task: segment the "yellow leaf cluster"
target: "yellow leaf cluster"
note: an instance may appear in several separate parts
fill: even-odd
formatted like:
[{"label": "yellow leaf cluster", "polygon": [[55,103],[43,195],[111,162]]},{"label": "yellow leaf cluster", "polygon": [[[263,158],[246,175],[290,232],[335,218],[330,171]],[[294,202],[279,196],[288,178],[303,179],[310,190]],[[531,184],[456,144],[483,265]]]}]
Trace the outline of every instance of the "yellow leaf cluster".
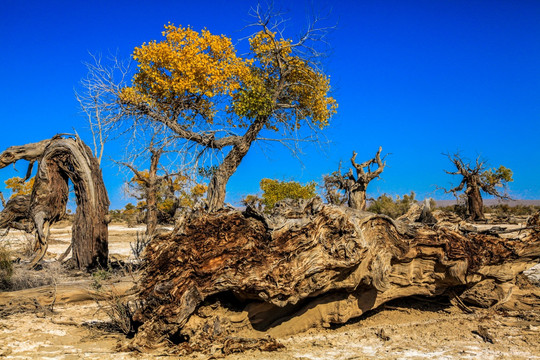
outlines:
[{"label": "yellow leaf cluster", "polygon": [[224,102],[225,108],[230,116],[229,124],[236,127],[247,127],[254,118],[263,118],[268,129],[277,130],[279,125],[294,128],[300,127],[301,121],[306,120],[321,128],[327,126],[330,118],[337,112],[337,101],[330,96],[330,79],[300,55],[295,54],[291,40],[279,38],[271,31],[261,31],[250,38],[251,58],[238,57],[230,38],[223,35],[214,35],[204,28],[200,33],[188,27],[178,27],[168,24],[163,32],[164,39],[143,44],[134,50],[133,57],[138,62],[138,70],[134,76],[132,85],[121,89],[120,98],[125,104],[136,106],[145,115],[147,106],[166,115],[182,116],[185,126],[198,114],[203,115],[204,119],[211,123],[216,112],[225,109],[214,104]]},{"label": "yellow leaf cluster", "polygon": [[214,35],[204,28],[200,33],[189,28],[177,27],[170,24],[165,26],[164,41],[152,41],[134,49],[133,57],[138,63],[138,71],[133,78],[133,85],[122,90],[121,96],[124,101],[135,103],[146,103],[152,107],[156,104],[173,103],[177,100],[191,96],[204,97],[210,107],[209,99],[219,95],[231,95],[241,87],[241,83],[249,79],[251,72],[249,68],[251,61],[238,57],[230,39],[222,35]]},{"label": "yellow leaf cluster", "polygon": [[263,190],[262,203],[269,209],[273,208],[278,201],[285,199],[309,199],[316,196],[315,189],[316,191],[316,186],[315,182],[311,182],[305,185],[300,184],[299,182],[293,181],[288,182],[265,178],[261,180],[260,185],[261,190]]},{"label": "yellow leaf cluster", "polygon": [[35,180],[35,177],[32,177],[28,182],[23,182],[23,179],[19,177],[15,177],[5,180],[6,188],[12,190],[12,194],[10,198],[12,198],[18,195],[27,195],[31,194]]},{"label": "yellow leaf cluster", "polygon": [[[294,113],[281,114],[274,119],[293,127],[300,127],[299,120],[309,119],[312,123],[322,128],[328,125],[328,121],[337,110],[337,101],[328,95],[330,88],[330,79],[324,74],[318,71],[305,60],[293,54],[292,47],[292,41],[288,39],[277,39],[275,33],[261,31],[249,40],[251,49],[260,66],[254,69],[252,78],[247,87],[237,94],[234,110],[239,116],[251,118],[257,116],[269,116],[276,108],[275,100],[285,104],[295,109]],[[266,124],[269,129],[277,129],[274,125]],[[274,91],[274,96],[269,95]],[[296,121],[292,121],[294,117]]]}]

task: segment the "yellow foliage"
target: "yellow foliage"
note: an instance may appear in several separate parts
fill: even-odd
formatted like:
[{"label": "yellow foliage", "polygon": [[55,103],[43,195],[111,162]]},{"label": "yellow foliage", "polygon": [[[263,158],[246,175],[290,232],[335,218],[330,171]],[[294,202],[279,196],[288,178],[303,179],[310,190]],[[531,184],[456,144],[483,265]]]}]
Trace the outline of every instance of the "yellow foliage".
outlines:
[{"label": "yellow foliage", "polygon": [[23,182],[23,179],[19,177],[14,177],[5,181],[6,188],[12,190],[12,194],[10,198],[12,198],[18,195],[27,195],[31,194],[35,180],[35,177],[33,177],[29,180],[27,182]]},{"label": "yellow foliage", "polygon": [[[275,105],[270,96],[270,91],[283,87],[278,100],[296,110],[292,114],[288,113],[275,117],[278,121],[289,124],[292,128],[299,128],[299,120],[309,119],[314,124],[321,128],[328,126],[328,121],[337,110],[337,101],[329,96],[330,86],[330,80],[326,75],[318,71],[305,60],[293,54],[290,39],[276,39],[275,33],[261,31],[250,39],[250,46],[260,66],[253,71],[254,75],[246,88],[242,90],[237,98],[234,109],[239,116],[253,117],[260,115],[265,116],[275,110]],[[290,123],[294,116],[297,120]],[[272,129],[276,128],[268,125]]]},{"label": "yellow foliage", "polygon": [[136,104],[145,103],[152,107],[158,104],[171,104],[180,99],[185,99],[191,96],[199,97],[197,106],[205,106],[210,113],[213,105],[210,99],[219,95],[231,95],[241,87],[241,83],[249,79],[251,72],[249,68],[251,61],[237,57],[234,47],[228,37],[221,35],[213,35],[204,28],[200,33],[189,28],[177,27],[170,24],[165,26],[163,34],[165,40],[159,42],[152,41],[134,49],[133,57],[138,63],[138,71],[134,77],[132,86],[123,89],[121,95],[122,100]]},{"label": "yellow foliage", "polygon": [[263,190],[262,203],[269,209],[273,208],[278,201],[289,198],[290,199],[309,199],[316,196],[315,190],[317,185],[313,182],[303,185],[295,181],[285,182],[266,178],[261,180],[260,185],[261,190]]},{"label": "yellow foliage", "polygon": [[275,130],[282,124],[292,129],[299,128],[301,120],[307,120],[320,128],[327,126],[330,119],[337,109],[337,101],[328,95],[330,88],[330,79],[306,60],[294,54],[291,39],[278,39],[274,32],[260,31],[249,40],[253,58],[242,58],[238,56],[230,38],[223,35],[214,35],[204,28],[201,32],[168,24],[163,32],[164,40],[145,43],[134,50],[133,57],[139,64],[131,86],[122,89],[120,99],[127,104],[141,108],[149,107],[160,113],[181,115],[185,124],[189,124],[194,114],[204,114],[206,121],[212,122],[216,112],[214,99],[225,100],[226,109],[232,117],[229,121],[231,126],[247,127],[252,119],[263,118],[268,129]]}]

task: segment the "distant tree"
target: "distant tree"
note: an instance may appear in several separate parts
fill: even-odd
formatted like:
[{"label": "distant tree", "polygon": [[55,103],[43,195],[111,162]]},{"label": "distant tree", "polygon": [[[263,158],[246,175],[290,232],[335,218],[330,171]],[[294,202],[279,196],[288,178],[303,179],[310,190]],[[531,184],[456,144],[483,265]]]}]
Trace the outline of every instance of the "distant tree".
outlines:
[{"label": "distant tree", "polygon": [[[325,197],[329,203],[340,205],[347,199],[349,207],[360,210],[366,210],[366,193],[368,184],[374,179],[379,177],[386,165],[384,161],[384,156],[381,160],[381,156],[382,147],[380,146],[374,158],[359,164],[355,162],[357,153],[353,152],[351,162],[356,171],[356,177],[353,173],[353,169],[351,169],[345,174],[341,174],[341,163],[338,171],[324,177],[324,181]],[[377,165],[376,169],[372,170],[372,165]],[[339,193],[344,190],[344,195]]]},{"label": "distant tree", "polygon": [[384,194],[380,196],[369,205],[368,211],[389,216],[390,217],[395,219],[404,214],[408,211],[412,204],[416,203],[415,194],[412,190],[409,195],[405,194],[402,198],[398,195],[394,200],[390,195]]},{"label": "distant tree", "polygon": [[175,214],[178,209],[191,209],[201,204],[201,200],[207,189],[206,185],[200,183],[196,183],[187,176],[179,173],[158,172],[158,166],[160,158],[164,150],[151,147],[149,150],[151,154],[150,170],[139,170],[129,163],[122,163],[132,171],[134,175],[129,183],[130,195],[134,196],[139,201],[136,207],[137,211],[145,211],[145,223],[147,224],[146,235],[150,236],[154,235],[158,223],[168,222],[172,220]]},{"label": "distant tree", "polygon": [[[486,163],[477,158],[473,165],[465,160],[457,153],[455,154],[445,154],[458,170],[453,172],[444,170],[451,175],[457,175],[463,177],[459,185],[450,189],[442,189],[447,193],[451,193],[458,198],[457,193],[465,188],[466,204],[467,214],[470,220],[485,220],[481,191],[487,194],[495,196],[501,199],[511,199],[506,192],[508,183],[513,181],[513,175],[511,170],[501,165],[496,169],[486,169]],[[500,193],[498,188],[502,188],[504,192]]]},{"label": "distant tree", "polygon": [[316,183],[312,182],[305,185],[300,184],[299,182],[293,181],[288,182],[270,179],[262,179],[260,183],[260,187],[263,192],[261,202],[268,210],[273,208],[278,201],[286,199],[309,199],[315,197]]}]

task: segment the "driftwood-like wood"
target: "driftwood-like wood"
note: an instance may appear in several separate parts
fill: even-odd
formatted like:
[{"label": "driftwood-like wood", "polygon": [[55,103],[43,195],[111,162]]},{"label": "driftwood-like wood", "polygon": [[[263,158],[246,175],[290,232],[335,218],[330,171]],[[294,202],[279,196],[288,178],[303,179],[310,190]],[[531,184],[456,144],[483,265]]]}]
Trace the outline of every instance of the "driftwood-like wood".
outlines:
[{"label": "driftwood-like wood", "polygon": [[8,229],[12,228],[28,232],[32,232],[34,228],[33,223],[29,221],[30,195],[19,195],[9,199],[4,208],[0,213],[0,229]]},{"label": "driftwood-like wood", "polygon": [[30,161],[29,173],[35,160],[39,163],[36,177],[28,205],[25,198],[19,198],[20,205],[4,209],[6,215],[0,215],[11,226],[27,214],[35,226],[36,234],[35,256],[30,265],[34,266],[43,258],[47,249],[50,226],[62,218],[65,214],[69,191],[68,178],[73,182],[77,204],[77,208],[73,225],[72,248],[74,262],[79,268],[84,269],[107,265],[108,253],[108,241],[107,218],[109,202],[99,165],[89,148],[78,138],[64,138],[57,135],[51,139],[21,146],[12,146],[0,154],[0,169],[21,159]]},{"label": "driftwood-like wood", "polygon": [[277,206],[271,216],[263,215],[249,208],[244,212],[232,211],[192,217],[171,234],[158,236],[146,249],[146,269],[141,279],[139,297],[146,305],[134,318],[143,324],[134,340],[134,346],[151,346],[166,340],[190,339],[189,343],[206,341],[210,344],[240,332],[257,338],[268,335],[278,336],[300,332],[319,325],[341,324],[393,299],[415,295],[433,296],[442,294],[451,289],[463,290],[488,281],[511,285],[518,274],[531,266],[540,255],[540,222],[532,224],[532,229],[513,239],[481,234],[464,234],[443,226],[399,223],[387,217],[343,207],[324,205],[315,199],[295,206]]}]

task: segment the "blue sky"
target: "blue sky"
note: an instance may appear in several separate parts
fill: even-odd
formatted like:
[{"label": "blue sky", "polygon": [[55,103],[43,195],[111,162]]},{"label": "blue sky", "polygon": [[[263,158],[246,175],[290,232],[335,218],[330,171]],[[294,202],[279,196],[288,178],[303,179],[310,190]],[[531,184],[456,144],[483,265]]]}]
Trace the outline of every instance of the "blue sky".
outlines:
[{"label": "blue sky", "polygon": [[[441,193],[434,193],[435,185],[447,186],[458,181],[442,171],[451,165],[441,153],[459,151],[471,159],[481,154],[493,167],[502,164],[514,170],[514,181],[509,188],[513,197],[525,199],[540,199],[540,121],[540,1],[307,1],[299,0],[292,5],[276,0],[275,7],[289,13],[288,35],[295,36],[305,23],[309,12],[330,13],[328,23],[337,25],[329,38],[331,50],[325,64],[340,109],[325,132],[331,143],[322,150],[313,145],[306,146],[300,162],[279,146],[252,149],[228,184],[228,202],[236,203],[243,194],[257,193],[260,179],[265,178],[319,182],[323,175],[336,170],[340,159],[346,166],[353,150],[358,152],[358,160],[371,158],[380,144],[389,155],[388,166],[380,180],[372,183],[368,189],[371,197],[386,193],[394,195],[415,191],[419,197],[445,198]],[[90,61],[89,53],[115,52],[127,59],[135,46],[160,37],[163,24],[191,25],[196,30],[206,27],[213,33],[226,34],[242,47],[243,28],[250,20],[248,12],[254,1],[24,1],[4,0],[0,14],[0,37],[2,49],[0,60],[0,151],[9,146],[42,140],[56,134],[77,131],[86,141],[91,140],[87,125],[74,96],[74,89],[86,74],[85,61]],[[120,139],[107,145],[103,170],[113,208],[120,208],[128,201],[121,191],[125,176],[109,159],[117,159],[125,145]],[[25,169],[21,163],[17,172],[11,168],[0,170],[0,181],[15,175],[23,176]]]}]

